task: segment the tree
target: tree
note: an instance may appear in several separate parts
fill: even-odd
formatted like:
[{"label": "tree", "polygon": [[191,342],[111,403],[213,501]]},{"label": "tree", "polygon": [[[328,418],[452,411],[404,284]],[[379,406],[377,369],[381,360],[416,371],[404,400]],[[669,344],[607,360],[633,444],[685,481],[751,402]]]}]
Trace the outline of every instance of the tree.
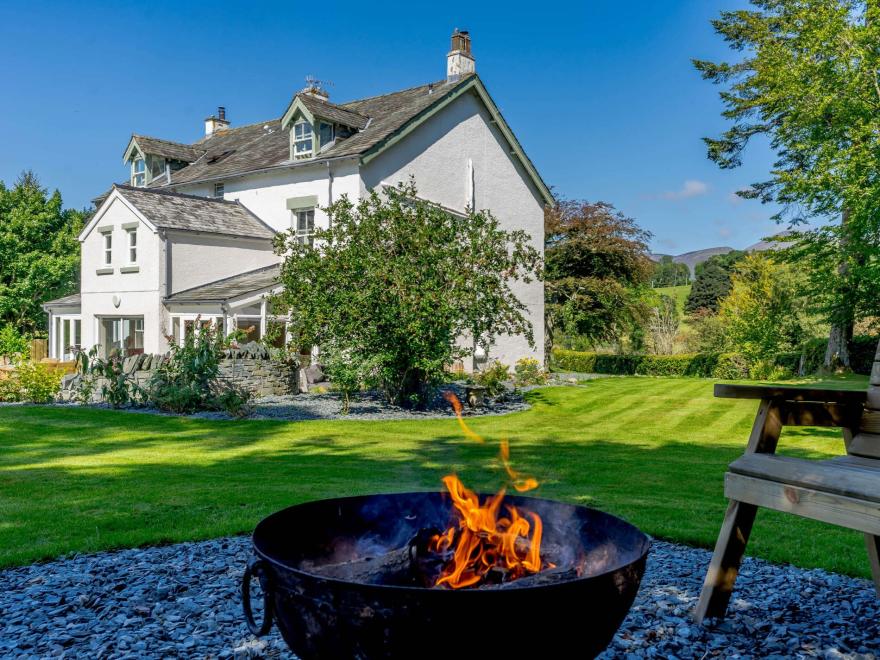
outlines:
[{"label": "tree", "polygon": [[880,232],[880,181],[880,85],[876,76],[880,63],[880,8],[876,3],[852,0],[752,0],[753,9],[724,12],[712,24],[732,49],[744,55],[734,63],[693,62],[706,80],[727,86],[721,95],[731,127],[716,139],[705,138],[709,156],[723,168],[739,166],[744,147],[757,135],[766,135],[778,156],[769,178],[740,193],[744,197],[779,202],[784,209],[773,217],[798,225],[810,219],[829,220],[840,217],[841,223],[803,231],[795,236],[799,244],[783,258],[809,263],[807,285],[814,305],[832,325],[825,367],[848,366],[847,338],[851,336],[853,322],[861,314],[876,314],[880,305],[880,264],[876,258],[877,237]]},{"label": "tree", "polygon": [[702,309],[717,313],[719,301],[729,294],[731,286],[731,274],[736,263],[744,257],[745,253],[738,251],[734,251],[724,255],[716,255],[701,263],[695,268],[696,274],[691,290],[685,303],[685,311],[690,315]]},{"label": "tree", "polygon": [[532,326],[524,314],[526,307],[512,292],[511,283],[517,280],[529,282],[540,276],[540,254],[525,231],[504,231],[489,211],[471,212],[466,216],[457,216],[417,197],[413,182],[387,191],[385,198],[373,192],[355,204],[344,196],[327,208],[331,228],[317,231],[314,245],[302,244],[293,231],[277,237],[276,250],[285,257],[280,277],[285,289],[274,303],[277,308],[289,310],[298,346],[316,345],[330,353],[329,365],[344,364],[348,384],[354,371],[362,385],[378,386],[391,402],[403,405],[424,405],[430,391],[456,359],[472,354],[476,345],[489,351],[495,338],[504,334],[522,334],[533,344]]},{"label": "tree", "polygon": [[624,333],[639,328],[647,318],[648,308],[645,302],[645,291],[654,267],[647,254],[647,243],[652,235],[638,226],[635,220],[624,215],[608,203],[567,200],[548,210],[545,215],[545,334],[548,356],[559,331],[586,336],[591,342],[618,341]]},{"label": "tree", "polygon": [[738,264],[732,278],[732,287],[729,295],[721,302],[719,313],[727,339],[735,351],[743,354],[752,362],[769,358],[778,353],[795,350],[804,341],[814,335],[815,325],[807,308],[807,299],[803,291],[803,275],[787,264],[777,264],[765,255],[755,254],[747,257]]},{"label": "tree", "polygon": [[45,314],[40,306],[47,300],[76,291],[79,274],[80,248],[77,237],[83,226],[86,213],[62,208],[62,198],[57,190],[50,196],[32,172],[24,172],[10,189],[0,182],[0,325],[9,324],[21,333],[32,333],[45,327]]},{"label": "tree", "polygon": [[667,295],[660,295],[657,306],[652,308],[649,326],[653,342],[654,352],[661,355],[671,355],[674,351],[674,343],[678,333],[681,319],[676,299]]},{"label": "tree", "polygon": [[686,264],[674,262],[672,257],[668,255],[663,255],[660,260],[655,265],[652,281],[653,287],[665,287],[686,285],[690,280],[690,270]]}]

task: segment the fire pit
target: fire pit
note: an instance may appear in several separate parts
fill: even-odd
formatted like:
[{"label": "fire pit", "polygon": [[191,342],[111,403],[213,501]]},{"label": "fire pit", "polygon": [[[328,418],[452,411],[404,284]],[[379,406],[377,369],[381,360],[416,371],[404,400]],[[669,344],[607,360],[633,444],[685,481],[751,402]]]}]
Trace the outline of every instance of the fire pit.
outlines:
[{"label": "fire pit", "polygon": [[[258,524],[253,536],[254,554],[243,577],[242,596],[245,615],[253,634],[266,634],[274,621],[290,649],[302,658],[377,658],[490,657],[593,657],[607,646],[632,605],[643,574],[650,543],[646,535],[625,521],[594,509],[530,497],[507,495],[503,503],[539,516],[543,523],[543,570],[509,581],[493,568],[478,587],[454,589],[436,585],[437,566],[428,547],[437,534],[454,523],[449,494],[420,492],[353,497],[316,501],[293,506],[268,516]],[[251,610],[251,578],[257,577],[264,593],[264,611],[258,624]]]}]

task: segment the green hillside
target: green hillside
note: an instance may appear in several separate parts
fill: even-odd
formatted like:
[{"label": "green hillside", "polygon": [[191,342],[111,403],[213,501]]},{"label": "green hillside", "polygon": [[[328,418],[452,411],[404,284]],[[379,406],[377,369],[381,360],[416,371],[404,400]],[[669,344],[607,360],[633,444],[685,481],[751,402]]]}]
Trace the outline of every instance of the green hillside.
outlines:
[{"label": "green hillside", "polygon": [[656,293],[673,297],[677,302],[679,311],[684,315],[684,305],[691,290],[691,284],[669,287],[659,287],[655,289]]}]

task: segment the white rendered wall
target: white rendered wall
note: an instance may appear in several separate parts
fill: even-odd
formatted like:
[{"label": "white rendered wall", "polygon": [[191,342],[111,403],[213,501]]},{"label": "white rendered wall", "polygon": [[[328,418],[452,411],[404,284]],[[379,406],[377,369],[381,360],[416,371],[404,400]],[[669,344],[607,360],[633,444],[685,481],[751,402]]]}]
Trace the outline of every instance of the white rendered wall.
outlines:
[{"label": "white rendered wall", "polygon": [[[140,222],[137,228],[137,263],[129,263],[127,236],[123,224],[138,222],[137,216],[120,200],[114,200],[96,226],[82,241],[81,289],[82,343],[85,348],[95,345],[98,339],[96,318],[101,317],[144,317],[144,351],[153,353],[165,351],[160,329],[164,312],[160,293],[162,241],[159,235]],[[107,266],[104,261],[104,242],[102,229],[112,228],[112,263]],[[120,269],[135,266],[139,268],[137,272],[122,273]],[[98,269],[113,268],[113,273],[98,275]]]},{"label": "white rendered wall", "polygon": [[[468,160],[473,164],[474,208],[490,210],[505,230],[521,229],[532,235],[532,244],[543,256],[543,199],[523,168],[509,153],[510,148],[497,127],[490,123],[490,115],[475,94],[469,93],[457,99],[432,117],[409,135],[362,167],[361,173],[365,189],[404,182],[414,175],[419,196],[455,210],[464,211],[469,197]],[[533,326],[535,347],[531,348],[523,336],[498,337],[488,356],[511,366],[521,357],[533,357],[544,362],[544,291],[542,282],[527,283],[513,282],[512,290],[528,309],[528,317]]]},{"label": "white rendered wall", "polygon": [[[287,206],[287,199],[298,197],[316,196],[319,207],[328,206],[331,200],[336,201],[344,193],[355,202],[360,196],[360,179],[357,159],[341,161],[319,161],[311,165],[245,176],[224,182],[224,199],[237,200],[277,231],[282,232],[291,229],[291,213]],[[174,186],[175,191],[194,195],[211,196],[214,182],[189,186]],[[327,228],[327,216],[322,210],[315,210],[315,226]],[[332,191],[328,172],[328,165],[332,178]]]},{"label": "white rendered wall", "polygon": [[191,232],[169,231],[167,256],[169,279],[168,293],[173,293],[280,262],[280,258],[274,254],[270,240],[255,239]]}]

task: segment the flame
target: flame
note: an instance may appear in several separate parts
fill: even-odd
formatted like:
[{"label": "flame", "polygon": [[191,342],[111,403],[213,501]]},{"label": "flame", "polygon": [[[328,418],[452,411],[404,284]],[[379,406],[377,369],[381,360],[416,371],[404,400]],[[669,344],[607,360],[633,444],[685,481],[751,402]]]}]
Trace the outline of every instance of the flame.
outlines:
[{"label": "flame", "polygon": [[[456,589],[475,585],[487,579],[492,571],[498,574],[498,578],[507,581],[554,566],[541,558],[542,520],[537,514],[530,512],[523,514],[514,506],[503,502],[507,489],[503,487],[494,495],[488,497],[481,503],[477,494],[467,488],[456,475],[451,474],[442,478],[459,518],[458,524],[433,537],[428,545],[431,552],[447,553],[452,549],[452,556],[442,570],[435,584]],[[500,458],[515,490],[523,492],[537,488],[538,482],[532,477],[524,477],[510,466],[509,442],[505,440],[501,442]],[[460,403],[453,393],[445,392],[444,396],[452,405],[464,434],[475,441],[484,442],[483,438],[472,431],[462,419]]]}]

